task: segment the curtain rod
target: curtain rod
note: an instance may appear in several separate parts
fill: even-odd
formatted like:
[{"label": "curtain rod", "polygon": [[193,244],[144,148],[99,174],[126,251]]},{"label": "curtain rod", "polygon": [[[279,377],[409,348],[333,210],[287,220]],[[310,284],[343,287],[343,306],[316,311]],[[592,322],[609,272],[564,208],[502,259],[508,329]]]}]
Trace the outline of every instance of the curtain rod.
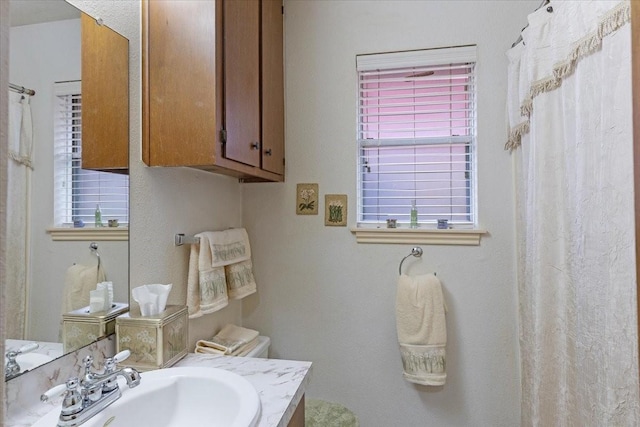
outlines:
[{"label": "curtain rod", "polygon": [[19,93],[27,94],[32,96],[35,95],[35,91],[31,89],[25,88],[25,87],[9,83],[9,89]]}]

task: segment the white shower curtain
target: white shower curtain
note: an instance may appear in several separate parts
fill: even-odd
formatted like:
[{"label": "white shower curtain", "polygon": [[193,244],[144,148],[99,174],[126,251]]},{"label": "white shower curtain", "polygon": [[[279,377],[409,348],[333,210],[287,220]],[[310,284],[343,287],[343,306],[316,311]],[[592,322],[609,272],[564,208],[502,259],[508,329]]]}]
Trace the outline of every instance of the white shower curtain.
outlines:
[{"label": "white shower curtain", "polygon": [[629,2],[585,1],[552,1],[553,13],[543,8],[530,15],[528,28],[523,32],[524,42],[509,51],[509,91],[508,100],[510,133],[507,148],[514,150],[516,177],[521,364],[522,374],[522,426],[640,426],[637,318],[634,235],[633,172]]},{"label": "white shower curtain", "polygon": [[31,113],[28,96],[9,91],[9,128],[7,180],[7,250],[6,254],[5,323],[6,336],[16,339],[25,338],[26,297],[29,277],[29,221],[30,174],[32,167],[32,130]]}]

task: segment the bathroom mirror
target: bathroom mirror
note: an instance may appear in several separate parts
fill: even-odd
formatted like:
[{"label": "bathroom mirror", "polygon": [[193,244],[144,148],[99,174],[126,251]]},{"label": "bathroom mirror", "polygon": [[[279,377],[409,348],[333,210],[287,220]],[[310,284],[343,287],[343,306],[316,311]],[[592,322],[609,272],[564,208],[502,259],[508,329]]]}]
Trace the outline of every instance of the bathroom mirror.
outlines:
[{"label": "bathroom mirror", "polygon": [[[8,232],[10,240],[24,231],[26,250],[13,251],[12,241],[8,241],[7,266],[22,266],[20,272],[7,272],[7,306],[4,314],[6,331],[5,351],[34,341],[41,344],[32,354],[46,354],[45,358],[30,357],[29,360],[49,360],[64,354],[61,331],[65,284],[73,282],[68,274],[72,265],[96,267],[99,258],[107,280],[114,283],[113,300],[128,304],[128,224],[120,220],[117,227],[107,227],[109,216],[103,216],[104,228],[96,228],[90,223],[84,228],[53,228],[54,218],[60,207],[60,189],[70,190],[63,204],[76,216],[79,190],[75,187],[77,180],[76,172],[70,172],[62,186],[55,176],[61,171],[55,143],[60,131],[55,104],[61,102],[60,87],[72,83],[81,87],[83,104],[78,105],[77,99],[69,100],[73,104],[69,110],[73,114],[82,107],[82,118],[88,120],[89,114],[100,117],[98,133],[111,135],[108,141],[99,140],[99,144],[114,152],[116,134],[126,139],[124,167],[95,167],[108,177],[124,176],[127,184],[128,152],[128,40],[91,18],[91,23],[103,27],[107,38],[124,39],[126,62],[97,55],[98,65],[88,63],[82,49],[87,46],[87,32],[81,33],[81,11],[63,0],[10,0],[11,21],[9,59],[9,82],[16,86],[34,90],[36,94],[27,98],[31,108],[32,148],[32,170],[25,171],[13,182],[25,182],[26,206],[16,207],[8,195]],[[110,83],[85,85],[89,81],[96,82],[96,75],[105,79],[126,81],[126,90],[117,94],[110,92],[110,97],[119,102],[115,118],[105,107],[97,110],[88,95],[95,97],[95,86],[109,87]],[[90,42],[90,52],[109,52],[103,43],[93,38]],[[95,335],[88,334],[74,346],[88,345],[96,339]],[[120,61],[120,76],[105,70]],[[73,127],[69,139],[74,140],[80,132],[80,127]],[[128,219],[128,197],[125,195],[122,210]],[[22,220],[11,222],[11,210],[22,212],[16,216]],[[9,170],[9,190],[13,192],[11,164]],[[74,147],[68,163],[73,163],[77,157]],[[10,104],[18,93],[10,90]],[[97,251],[90,248],[91,241],[97,243]],[[82,79],[91,70],[93,79]],[[9,289],[10,282],[23,284]],[[24,281],[11,279],[23,275]],[[127,194],[126,183],[123,192]]]}]

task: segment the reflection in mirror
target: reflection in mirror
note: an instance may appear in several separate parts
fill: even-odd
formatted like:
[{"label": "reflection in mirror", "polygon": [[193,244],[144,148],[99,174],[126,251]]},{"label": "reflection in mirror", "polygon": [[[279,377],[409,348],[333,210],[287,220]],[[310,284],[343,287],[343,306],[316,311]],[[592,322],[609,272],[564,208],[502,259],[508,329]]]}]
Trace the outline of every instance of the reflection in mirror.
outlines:
[{"label": "reflection in mirror", "polygon": [[[80,167],[81,145],[84,145],[81,116],[83,109],[91,107],[93,116],[101,117],[101,112],[94,102],[83,99],[84,92],[91,93],[94,86],[85,86],[82,49],[106,51],[103,45],[85,44],[81,36],[81,11],[62,0],[10,0],[11,18],[9,65],[9,80],[13,87],[9,92],[10,113],[9,142],[10,155],[7,209],[7,274],[5,322],[6,334],[5,351],[22,349],[24,354],[18,354],[16,360],[31,368],[91,342],[107,331],[105,321],[113,312],[105,311],[81,318],[71,316],[81,327],[63,329],[62,314],[90,305],[89,290],[96,290],[98,281],[113,282],[113,301],[128,304],[128,178],[125,167],[96,167],[101,170],[117,170],[121,173],[86,171]],[[125,77],[121,78],[109,71],[111,80],[124,82],[125,90],[111,92],[118,110],[113,123],[98,123],[104,128],[111,129],[114,135],[128,135],[128,65],[121,60],[108,61],[118,63],[118,69]],[[114,150],[115,140],[104,140],[104,132],[95,143]],[[106,34],[127,48],[127,40],[106,27],[102,27],[115,35]],[[109,292],[94,292],[94,308],[98,308],[97,301]],[[63,337],[73,338],[73,346],[63,346]],[[33,90],[36,94],[21,93],[21,87]],[[90,248],[91,241],[97,242],[97,251]],[[91,80],[96,81],[95,71],[99,66],[94,68]],[[114,197],[105,197],[107,187],[109,192]]]}]

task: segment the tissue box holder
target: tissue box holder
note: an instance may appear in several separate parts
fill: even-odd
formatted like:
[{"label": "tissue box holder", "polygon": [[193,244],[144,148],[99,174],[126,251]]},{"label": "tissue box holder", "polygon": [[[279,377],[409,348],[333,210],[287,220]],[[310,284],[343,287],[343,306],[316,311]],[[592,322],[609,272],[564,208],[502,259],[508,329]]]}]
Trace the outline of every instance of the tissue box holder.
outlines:
[{"label": "tissue box holder", "polygon": [[124,303],[113,303],[111,310],[93,313],[89,313],[89,306],[63,314],[62,318],[63,324],[62,333],[63,349],[65,354],[69,352],[74,351],[91,343],[97,339],[115,333],[116,317],[122,314],[128,310],[128,304]]},{"label": "tissue box holder", "polygon": [[187,352],[188,322],[188,311],[186,306],[176,305],[168,305],[163,313],[155,316],[142,317],[138,308],[120,316],[116,320],[117,352],[128,350],[132,353],[122,364],[142,371],[170,367],[185,356]]}]

